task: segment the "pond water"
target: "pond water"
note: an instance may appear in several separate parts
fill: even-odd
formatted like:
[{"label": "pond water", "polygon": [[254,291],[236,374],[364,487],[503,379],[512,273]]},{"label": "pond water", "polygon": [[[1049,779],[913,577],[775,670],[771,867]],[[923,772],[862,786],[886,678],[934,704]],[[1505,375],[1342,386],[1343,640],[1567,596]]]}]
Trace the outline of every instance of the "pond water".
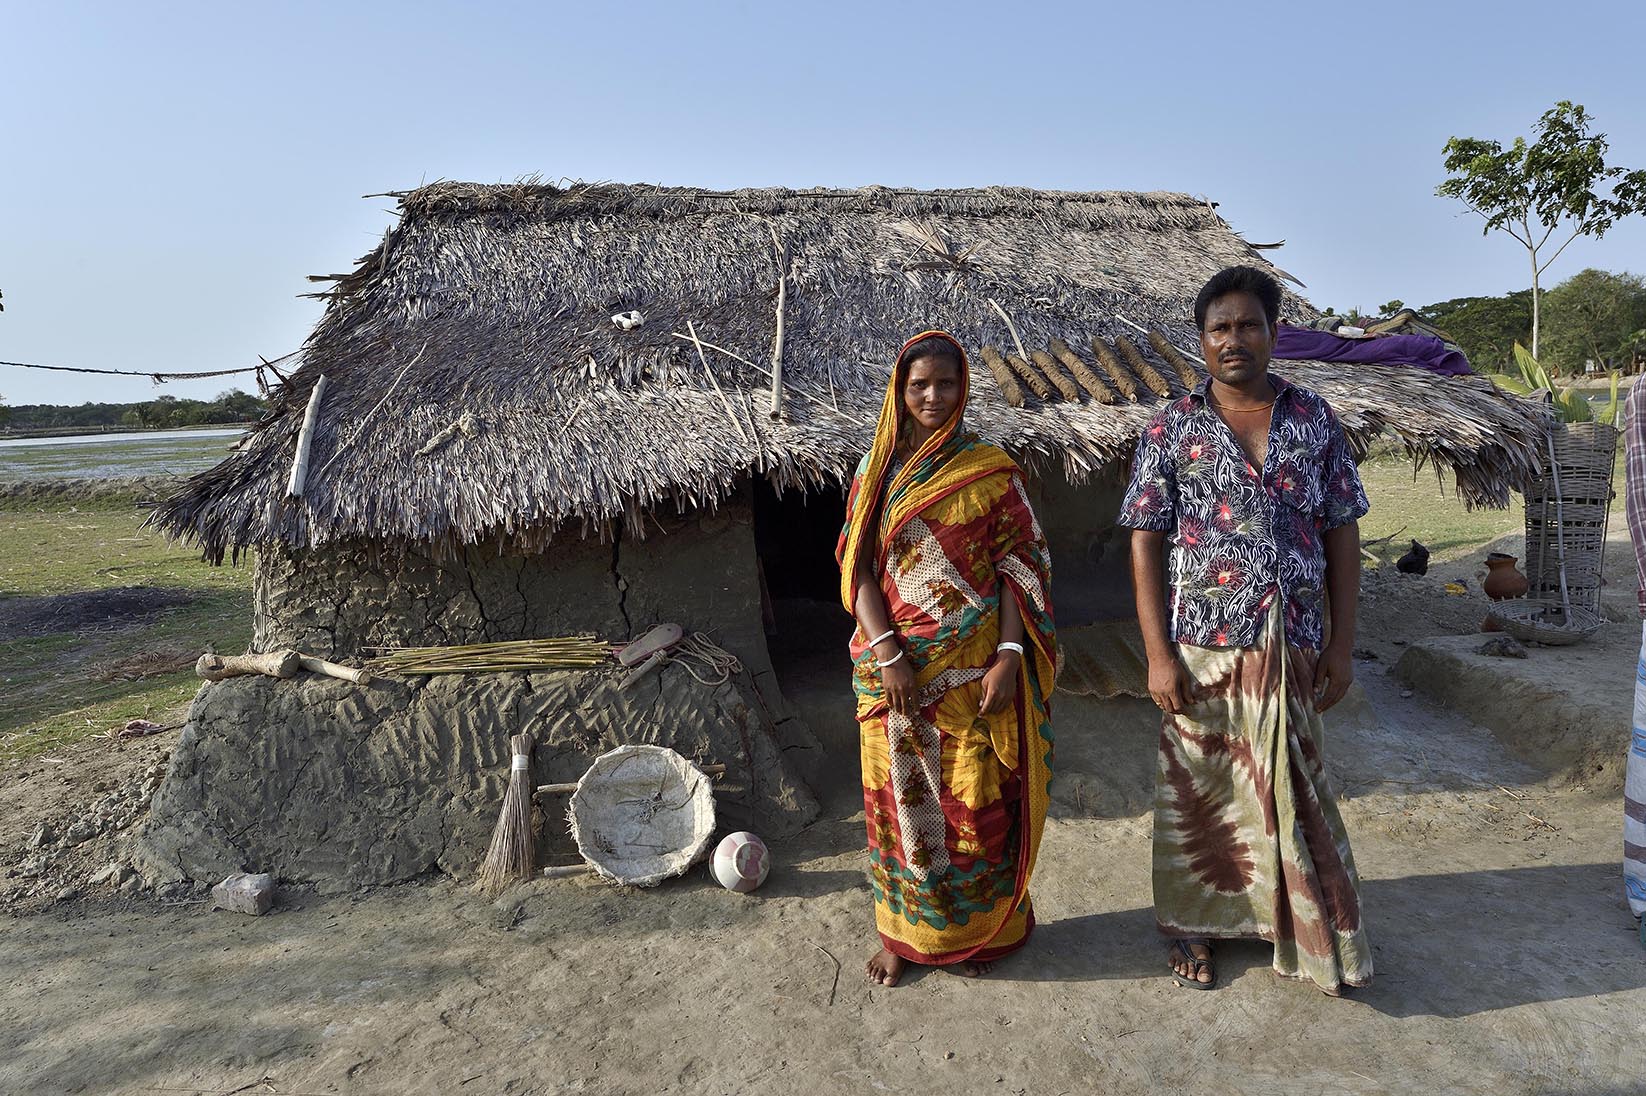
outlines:
[{"label": "pond water", "polygon": [[25,480],[75,478],[103,479],[135,476],[190,475],[213,466],[226,457],[233,440],[245,432],[240,428],[203,429],[6,439],[0,441],[0,480]]}]

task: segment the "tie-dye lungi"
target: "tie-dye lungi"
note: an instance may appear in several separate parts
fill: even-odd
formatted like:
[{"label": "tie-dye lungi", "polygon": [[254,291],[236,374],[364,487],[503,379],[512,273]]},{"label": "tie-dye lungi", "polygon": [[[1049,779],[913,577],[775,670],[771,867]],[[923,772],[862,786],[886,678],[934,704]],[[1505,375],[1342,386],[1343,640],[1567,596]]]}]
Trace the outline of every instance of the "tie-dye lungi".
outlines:
[{"label": "tie-dye lungi", "polygon": [[1159,929],[1168,936],[1222,938],[1257,937],[1274,944],[1274,971],[1288,977],[1307,977],[1328,993],[1370,983],[1373,957],[1362,926],[1357,880],[1350,845],[1324,771],[1324,725],[1314,706],[1313,681],[1319,652],[1286,645],[1278,599],[1254,648],[1209,648],[1180,644],[1177,649],[1197,688],[1187,712],[1163,718],[1159,750],[1153,856],[1154,901]]},{"label": "tie-dye lungi", "polygon": [[1637,667],[1630,748],[1627,760],[1624,796],[1624,877],[1626,893],[1631,911],[1637,918],[1646,915],[1646,624],[1643,624],[1642,648]]}]

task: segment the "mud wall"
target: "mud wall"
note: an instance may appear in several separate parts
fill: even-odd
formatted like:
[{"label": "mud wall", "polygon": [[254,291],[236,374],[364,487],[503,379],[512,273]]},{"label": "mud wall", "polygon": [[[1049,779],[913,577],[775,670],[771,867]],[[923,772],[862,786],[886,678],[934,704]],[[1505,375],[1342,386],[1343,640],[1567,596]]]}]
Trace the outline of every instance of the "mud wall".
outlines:
[{"label": "mud wall", "polygon": [[1052,599],[1057,623],[1061,629],[1136,616],[1129,570],[1129,531],[1114,524],[1126,487],[1126,464],[1113,462],[1081,484],[1072,484],[1058,471],[1035,479],[1031,494],[1052,558]]},{"label": "mud wall", "polygon": [[[597,755],[623,743],[668,745],[689,758],[729,767],[715,788],[721,830],[750,829],[773,837],[792,833],[816,817],[817,805],[807,786],[795,776],[747,676],[713,686],[698,681],[679,665],[669,664],[625,690],[621,670],[377,679],[368,687],[304,674],[287,682],[252,676],[202,686],[146,821],[133,840],[133,860],[155,884],[182,879],[211,883],[236,870],[269,871],[288,881],[313,882],[328,890],[398,882],[436,869],[466,879],[482,859],[506,788],[510,732],[525,727],[537,735],[532,777],[539,783],[575,781]],[[540,862],[575,859],[575,848],[566,832],[564,796],[540,804]]]},{"label": "mud wall", "polygon": [[713,512],[648,516],[645,539],[624,536],[613,543],[581,538],[573,531],[557,537],[539,554],[525,555],[474,545],[447,559],[419,546],[350,545],[306,551],[270,549],[260,553],[256,564],[253,649],[261,651],[289,647],[332,658],[349,658],[371,647],[461,644],[585,633],[620,642],[663,622],[679,623],[687,632],[702,631],[739,659],[759,688],[791,765],[807,780],[821,759],[816,740],[784,699],[772,671],[763,628],[750,496],[747,486]]}]

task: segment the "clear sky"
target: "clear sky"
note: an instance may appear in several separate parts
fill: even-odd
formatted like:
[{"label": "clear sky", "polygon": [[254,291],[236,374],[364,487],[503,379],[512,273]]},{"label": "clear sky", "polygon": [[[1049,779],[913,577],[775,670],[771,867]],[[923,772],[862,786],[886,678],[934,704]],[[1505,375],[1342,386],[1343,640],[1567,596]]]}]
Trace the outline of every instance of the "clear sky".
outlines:
[{"label": "clear sky", "polygon": [[[1205,195],[1252,242],[1288,241],[1269,257],[1304,281],[1315,304],[1372,308],[1394,297],[1413,304],[1521,288],[1529,282],[1522,250],[1432,191],[1442,177],[1441,147],[1452,134],[1511,140],[1559,98],[1584,103],[1612,143],[1611,163],[1646,167],[1646,89],[1639,66],[1646,11],[1642,0],[1351,5],[1203,3],[578,3],[86,4],[6,0],[0,21],[0,359],[148,370],[228,369],[295,349],[320,313],[304,275],[348,270],[390,223],[385,200],[360,196],[442,178],[500,182],[526,175],[706,186],[1019,185],[1056,189],[1165,189]],[[0,368],[0,394],[13,403],[152,399],[150,382]],[[1550,273],[1557,280],[1590,265],[1646,274],[1646,222],[1636,218],[1597,243],[1574,244]],[[205,398],[245,378],[169,385],[162,391]]]}]

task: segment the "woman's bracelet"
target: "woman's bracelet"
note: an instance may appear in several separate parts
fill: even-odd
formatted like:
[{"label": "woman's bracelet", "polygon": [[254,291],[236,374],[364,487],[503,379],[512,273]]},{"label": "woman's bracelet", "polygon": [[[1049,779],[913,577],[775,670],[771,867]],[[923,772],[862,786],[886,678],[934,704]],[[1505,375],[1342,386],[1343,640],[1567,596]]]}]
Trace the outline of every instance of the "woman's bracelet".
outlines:
[{"label": "woman's bracelet", "polygon": [[896,628],[890,628],[878,636],[868,641],[867,646],[872,648],[887,639],[893,637],[896,633]]},{"label": "woman's bracelet", "polygon": [[900,649],[897,655],[890,659],[883,661],[876,658],[876,663],[877,667],[883,669],[895,664],[905,658],[907,651]]},{"label": "woman's bracelet", "polygon": [[1008,641],[1003,641],[997,645],[996,651],[997,653],[1008,650],[1013,651],[1021,658],[1025,657],[1025,647],[1020,643]]}]

